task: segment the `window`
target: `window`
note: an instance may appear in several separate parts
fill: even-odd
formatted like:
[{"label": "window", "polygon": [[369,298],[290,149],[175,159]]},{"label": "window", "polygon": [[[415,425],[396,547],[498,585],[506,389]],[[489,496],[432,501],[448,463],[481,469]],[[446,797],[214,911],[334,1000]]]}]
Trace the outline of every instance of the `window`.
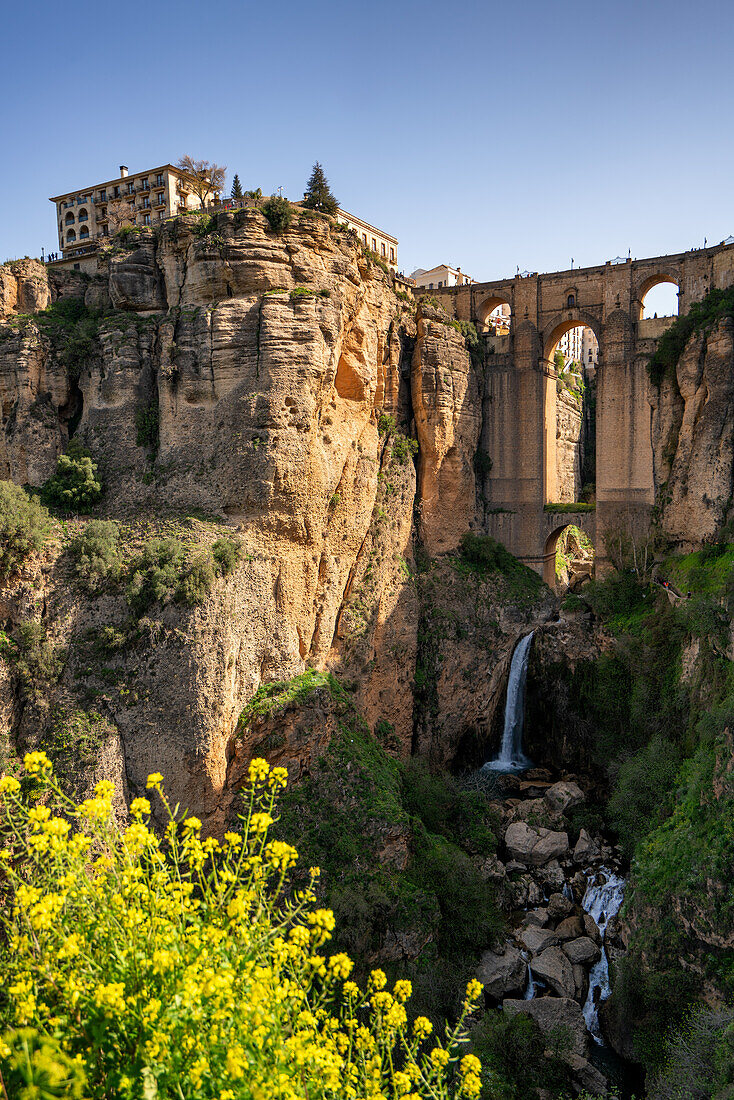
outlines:
[{"label": "window", "polygon": [[78,221],[84,221],[88,220],[88,212],[82,208],[78,215]]},{"label": "window", "polygon": [[377,242],[375,238],[373,236],[372,241],[372,251],[376,252],[377,250]]},{"label": "window", "polygon": [[74,223],[75,219],[73,212],[68,212],[65,217],[65,224],[69,225]]},{"label": "window", "polygon": [[74,270],[80,270],[80,263],[76,262],[78,263],[74,263]]},{"label": "window", "polygon": [[576,302],[574,293],[572,293],[568,295],[567,302],[567,308],[571,308],[575,307]]},{"label": "window", "polygon": [[390,247],[390,260],[391,262],[395,262],[395,253],[394,248]]},{"label": "window", "polygon": [[87,226],[83,226],[80,231],[80,239],[87,239],[89,236],[89,230]]},{"label": "window", "polygon": [[108,237],[109,235],[109,230],[107,225],[102,226],[102,236],[104,237]]},{"label": "window", "polygon": [[145,208],[150,208],[150,200],[147,196],[143,199],[142,206]]},{"label": "window", "polygon": [[367,234],[365,233],[362,234],[363,244],[366,246],[368,242],[367,241]]},{"label": "window", "polygon": [[106,202],[106,189],[101,189],[99,193],[99,202]]},{"label": "window", "polygon": [[114,198],[119,198],[120,196],[120,191],[119,186],[115,186],[114,189]]},{"label": "window", "polygon": [[164,179],[163,174],[159,173],[156,177],[156,187],[164,187]]},{"label": "window", "polygon": [[384,259],[386,256],[386,247],[384,243],[385,242],[381,243],[381,254]]},{"label": "window", "polygon": [[149,182],[148,177],[144,177],[141,182],[141,186],[143,190],[149,190]]},{"label": "window", "polygon": [[134,194],[135,191],[134,182],[129,182],[127,185],[127,193],[130,194]]},{"label": "window", "polygon": [[76,235],[75,230],[71,229],[67,232],[67,243],[70,243],[76,241]]},{"label": "window", "polygon": [[150,225],[151,223],[151,219],[150,214],[144,214],[143,217],[143,224],[146,225]]},{"label": "window", "polygon": [[438,284],[438,288],[441,288],[443,286],[443,282],[441,281],[439,281]]},{"label": "window", "polygon": [[431,281],[428,286],[428,288],[432,290],[433,288],[433,284]]}]

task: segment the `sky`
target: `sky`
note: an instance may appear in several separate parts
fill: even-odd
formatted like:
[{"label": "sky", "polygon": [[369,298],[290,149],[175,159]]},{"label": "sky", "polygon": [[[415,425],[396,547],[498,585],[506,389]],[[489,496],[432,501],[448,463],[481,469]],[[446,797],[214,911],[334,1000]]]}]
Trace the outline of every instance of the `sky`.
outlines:
[{"label": "sky", "polygon": [[77,5],[7,0],[2,6],[0,151],[0,261],[57,247],[54,210],[47,197],[114,178],[123,162],[134,172],[176,160],[184,153],[228,166],[228,182],[236,170],[244,186],[300,198],[314,160],[323,164],[336,198],[347,209],[399,238],[399,265],[405,272],[449,262],[479,279],[503,278],[526,269],[543,272],[596,264],[619,255],[652,256],[718,242],[733,233],[734,4],[729,0],[667,0],[462,2],[375,0],[369,3],[304,0],[257,4],[234,0]]}]

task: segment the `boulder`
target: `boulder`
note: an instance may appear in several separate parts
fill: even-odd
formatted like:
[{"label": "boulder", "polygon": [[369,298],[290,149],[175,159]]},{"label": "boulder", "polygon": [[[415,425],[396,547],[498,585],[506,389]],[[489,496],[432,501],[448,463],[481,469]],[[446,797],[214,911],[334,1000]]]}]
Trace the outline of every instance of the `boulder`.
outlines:
[{"label": "boulder", "polygon": [[490,881],[499,882],[505,879],[507,871],[504,864],[495,856],[488,856],[480,863],[478,868],[481,879],[486,882]]},{"label": "boulder", "polygon": [[523,944],[532,955],[537,955],[549,947],[557,945],[559,941],[556,935],[553,931],[535,926],[530,926],[521,933],[519,938]]},{"label": "boulder", "polygon": [[508,993],[519,991],[524,988],[527,977],[527,965],[518,948],[508,942],[503,952],[483,951],[477,973],[477,977],[482,983],[486,993],[499,1001]]},{"label": "boulder", "polygon": [[561,893],[557,892],[552,894],[548,902],[548,908],[547,910],[549,918],[554,921],[559,921],[568,916],[571,912],[573,908],[573,903]]},{"label": "boulder", "polygon": [[582,1005],[585,1003],[589,984],[589,972],[581,964],[574,964],[573,970],[576,987],[575,999]]},{"label": "boulder", "polygon": [[547,908],[541,907],[529,911],[523,920],[521,926],[522,929],[534,926],[545,928],[549,923],[549,912]]},{"label": "boulder", "polygon": [[583,920],[577,916],[571,916],[562,921],[555,930],[559,941],[569,941],[584,936],[585,929]]},{"label": "boulder", "polygon": [[588,913],[584,913],[583,920],[585,934],[590,938],[599,946],[601,943],[601,933],[593,917]]},{"label": "boulder", "polygon": [[529,864],[531,854],[539,839],[538,833],[523,822],[519,821],[511,823],[505,834],[505,844],[512,859],[518,860],[524,864]]},{"label": "boulder", "polygon": [[543,900],[543,891],[536,881],[528,874],[524,874],[516,881],[509,884],[510,897],[514,908],[525,909],[539,906]]},{"label": "boulder", "polygon": [[564,813],[582,804],[585,800],[585,795],[579,786],[574,781],[558,781],[545,792],[545,800],[553,813]]},{"label": "boulder", "polygon": [[605,1097],[609,1096],[607,1081],[599,1070],[586,1058],[574,1054],[564,1056],[564,1060],[571,1070],[578,1086],[591,1096],[596,1097]]},{"label": "boulder", "polygon": [[549,890],[553,892],[558,892],[563,888],[565,881],[565,877],[564,872],[558,861],[554,859],[536,871],[536,875],[540,882]]},{"label": "boulder", "polygon": [[569,851],[568,833],[564,832],[547,830],[539,830],[541,835],[531,854],[531,864],[535,866],[541,866],[549,861],[566,855]]},{"label": "boulder", "polygon": [[576,986],[572,965],[559,946],[551,946],[535,957],[532,964],[534,973],[542,980],[560,997],[575,998]]},{"label": "boulder", "polygon": [[561,1027],[567,1029],[570,1039],[570,1053],[582,1058],[588,1053],[589,1045],[588,1035],[581,1008],[572,998],[562,997],[541,997],[529,1001],[521,1000],[504,1000],[503,1009],[510,1017],[523,1013],[533,1017],[544,1034]]},{"label": "boulder", "polygon": [[600,858],[600,854],[599,849],[596,843],[590,836],[586,830],[582,828],[573,852],[573,858],[575,862],[585,864],[596,861]]},{"label": "boulder", "polygon": [[563,950],[572,964],[578,964],[588,966],[597,961],[601,955],[601,948],[595,944],[592,939],[586,936],[583,936],[578,938],[566,941],[563,945]]}]

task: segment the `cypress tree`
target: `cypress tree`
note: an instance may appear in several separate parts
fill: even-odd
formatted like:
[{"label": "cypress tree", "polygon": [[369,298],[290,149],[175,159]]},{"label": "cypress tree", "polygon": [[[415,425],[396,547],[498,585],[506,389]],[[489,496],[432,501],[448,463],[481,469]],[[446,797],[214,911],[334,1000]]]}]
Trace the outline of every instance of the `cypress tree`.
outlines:
[{"label": "cypress tree", "polygon": [[307,184],[307,188],[304,194],[304,206],[327,214],[334,214],[339,207],[339,203],[331,191],[322,166],[317,162],[313,167],[312,172]]},{"label": "cypress tree", "polygon": [[243,192],[238,174],[236,172],[232,182],[231,195],[231,199],[240,200],[243,198]]}]

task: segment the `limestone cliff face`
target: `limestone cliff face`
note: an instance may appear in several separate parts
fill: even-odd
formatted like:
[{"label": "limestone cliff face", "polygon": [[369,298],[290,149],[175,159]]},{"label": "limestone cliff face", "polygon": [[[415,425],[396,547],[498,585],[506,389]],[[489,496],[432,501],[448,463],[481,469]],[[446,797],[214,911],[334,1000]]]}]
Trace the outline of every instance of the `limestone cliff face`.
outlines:
[{"label": "limestone cliff face", "polygon": [[664,380],[653,397],[652,428],[655,458],[654,464],[661,525],[665,534],[683,548],[692,549],[716,537],[729,516],[734,478],[734,321],[724,318],[709,335],[697,333],[692,336],[679,360],[674,378]]},{"label": "limestone cliff face", "polygon": [[582,401],[567,389],[563,388],[557,396],[556,423],[556,490],[555,499],[559,502],[573,502],[579,500],[582,486],[583,442],[583,418]]},{"label": "limestone cliff face", "polygon": [[[0,475],[37,486],[49,476],[72,431],[92,450],[107,487],[102,511],[129,524],[130,538],[139,540],[149,517],[182,516],[198,507],[213,520],[196,529],[196,538],[210,542],[218,531],[236,530],[247,555],[241,567],[190,613],[174,605],[153,608],[138,639],[107,658],[105,677],[129,686],[117,695],[96,683],[85,660],[84,628],[122,627],[130,614],[121,592],[90,600],[70,584],[62,538],[45,564],[46,609],[36,613],[67,662],[48,694],[46,718],[13,721],[19,748],[38,742],[56,701],[73,710],[84,678],[118,744],[119,784],[139,791],[151,769],[167,774],[172,796],[208,818],[211,828],[221,824],[238,717],[261,683],[290,678],[309,666],[332,669],[353,687],[357,704],[373,727],[383,720],[393,729],[391,750],[405,757],[415,744],[416,668],[420,660],[421,597],[414,562],[415,532],[431,556],[454,549],[475,518],[474,458],[481,425],[480,385],[460,334],[436,313],[397,297],[390,278],[364,254],[354,237],[325,218],[300,215],[283,235],[271,232],[263,215],[254,210],[220,215],[205,233],[198,218],[180,219],[100,255],[97,276],[52,275],[50,286],[40,265],[2,275],[8,323],[0,330],[0,386],[4,423]],[[43,308],[50,299],[84,299],[85,342],[72,361],[66,340],[42,319],[20,317],[21,307]],[[467,726],[451,681],[461,673],[453,659],[438,691],[452,715],[444,732],[422,736],[434,760],[452,761]],[[26,618],[13,577],[6,586],[11,630]],[[418,470],[401,433],[410,434],[412,424],[419,440]],[[497,652],[504,660],[518,630],[511,624]],[[482,673],[488,685],[501,675],[489,658]]]}]

